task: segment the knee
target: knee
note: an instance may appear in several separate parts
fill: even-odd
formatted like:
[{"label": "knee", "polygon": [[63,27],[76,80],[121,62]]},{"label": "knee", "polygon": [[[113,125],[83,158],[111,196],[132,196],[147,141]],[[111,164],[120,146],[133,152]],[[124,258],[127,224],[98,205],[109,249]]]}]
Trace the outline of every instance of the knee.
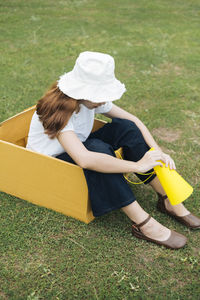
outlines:
[{"label": "knee", "polygon": [[112,146],[107,143],[104,142],[99,139],[98,139],[92,138],[94,139],[89,139],[84,143],[86,148],[90,151],[96,152],[103,153],[107,154],[115,156],[113,155],[115,155]]},{"label": "knee", "polygon": [[116,118],[112,120],[114,121],[113,122],[117,125],[118,125],[119,129],[125,131],[123,132],[127,131],[131,131],[135,133],[135,135],[141,135],[141,132],[137,126],[134,122],[126,119]]}]

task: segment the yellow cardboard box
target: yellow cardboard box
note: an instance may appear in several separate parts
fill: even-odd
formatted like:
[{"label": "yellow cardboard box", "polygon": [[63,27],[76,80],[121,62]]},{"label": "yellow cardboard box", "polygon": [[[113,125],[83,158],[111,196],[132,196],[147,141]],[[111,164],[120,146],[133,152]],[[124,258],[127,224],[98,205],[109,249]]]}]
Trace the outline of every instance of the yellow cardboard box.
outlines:
[{"label": "yellow cardboard box", "polygon": [[[83,171],[79,166],[48,156],[34,152],[25,148],[31,119],[35,110],[35,106],[16,115],[0,124],[0,190],[4,192],[15,196],[41,206],[49,208],[87,223],[91,222],[94,218],[90,204],[87,185]],[[105,122],[95,119],[93,131],[105,125]]]}]

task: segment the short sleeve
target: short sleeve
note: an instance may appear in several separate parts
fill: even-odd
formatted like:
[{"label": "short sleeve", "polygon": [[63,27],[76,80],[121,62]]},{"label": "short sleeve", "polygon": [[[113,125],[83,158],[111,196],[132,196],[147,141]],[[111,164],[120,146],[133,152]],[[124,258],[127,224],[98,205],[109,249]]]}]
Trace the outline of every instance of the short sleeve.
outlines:
[{"label": "short sleeve", "polygon": [[61,132],[70,131],[74,131],[73,119],[73,115],[69,120],[67,124],[61,131]]},{"label": "short sleeve", "polygon": [[104,104],[100,106],[95,109],[95,113],[106,113],[110,111],[112,107],[112,105],[113,105],[111,101],[107,102]]}]

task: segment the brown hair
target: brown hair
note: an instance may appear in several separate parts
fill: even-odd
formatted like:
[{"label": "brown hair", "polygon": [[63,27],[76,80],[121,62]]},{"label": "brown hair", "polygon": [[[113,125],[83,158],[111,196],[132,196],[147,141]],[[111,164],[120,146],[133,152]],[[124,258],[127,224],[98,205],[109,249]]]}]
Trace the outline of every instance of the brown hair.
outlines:
[{"label": "brown hair", "polygon": [[41,122],[42,122],[46,134],[48,134],[51,139],[55,138],[59,133],[65,126],[69,120],[71,116],[74,111],[79,112],[79,101],[76,100],[62,93],[57,86],[57,83],[54,83],[51,87],[46,93],[38,102],[36,108],[37,113]]}]

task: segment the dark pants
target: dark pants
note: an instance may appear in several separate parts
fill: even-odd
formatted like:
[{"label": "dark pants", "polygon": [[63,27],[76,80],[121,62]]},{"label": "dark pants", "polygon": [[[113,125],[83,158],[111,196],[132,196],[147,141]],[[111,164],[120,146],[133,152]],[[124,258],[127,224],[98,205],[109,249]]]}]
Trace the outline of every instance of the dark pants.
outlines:
[{"label": "dark pants", "polygon": [[[112,156],[116,156],[114,151],[121,147],[123,148],[123,153],[124,159],[136,162],[142,158],[149,149],[149,147],[146,143],[140,131],[134,122],[125,119],[113,118],[112,123],[107,123],[100,129],[90,134],[87,140],[82,144],[90,151],[105,153]],[[90,170],[84,169],[84,173],[86,178],[92,209],[94,216],[99,216],[114,210],[128,205],[135,201],[135,197],[131,189],[127,183],[122,173],[103,173]],[[59,159],[73,163],[75,162],[72,159],[66,152],[56,157]],[[143,181],[149,177],[149,175],[145,175],[135,174]],[[156,175],[152,175],[145,183],[146,184],[150,182]],[[150,170],[147,173],[154,171]]]}]

